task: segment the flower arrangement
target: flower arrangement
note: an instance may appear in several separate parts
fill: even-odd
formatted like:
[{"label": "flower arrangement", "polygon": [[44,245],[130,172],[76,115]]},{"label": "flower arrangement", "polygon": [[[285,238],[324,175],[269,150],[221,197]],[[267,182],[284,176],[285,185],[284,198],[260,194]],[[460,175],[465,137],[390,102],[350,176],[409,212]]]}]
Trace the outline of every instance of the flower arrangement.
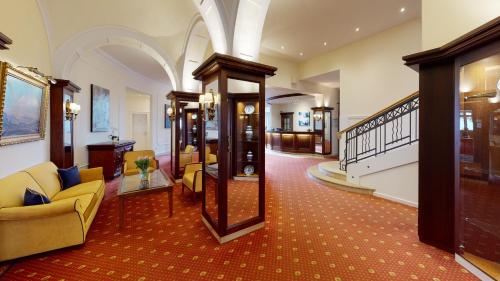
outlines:
[{"label": "flower arrangement", "polygon": [[150,165],[151,161],[151,157],[140,157],[135,160],[135,163],[137,167],[140,171],[141,185],[141,187],[146,188],[149,186],[149,178],[148,169]]}]

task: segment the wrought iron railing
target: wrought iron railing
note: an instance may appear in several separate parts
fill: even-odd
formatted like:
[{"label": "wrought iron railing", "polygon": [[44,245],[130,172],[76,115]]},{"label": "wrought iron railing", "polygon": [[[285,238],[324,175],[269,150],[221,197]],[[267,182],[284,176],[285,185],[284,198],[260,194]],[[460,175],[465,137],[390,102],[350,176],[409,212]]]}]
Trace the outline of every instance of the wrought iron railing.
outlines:
[{"label": "wrought iron railing", "polygon": [[418,129],[419,125],[419,94],[416,92],[384,109],[343,130],[338,133],[339,138],[344,134],[345,145],[344,150],[344,158],[340,160],[340,169],[346,171],[349,164],[356,163],[367,158],[373,157],[415,142],[419,140],[419,133]]}]

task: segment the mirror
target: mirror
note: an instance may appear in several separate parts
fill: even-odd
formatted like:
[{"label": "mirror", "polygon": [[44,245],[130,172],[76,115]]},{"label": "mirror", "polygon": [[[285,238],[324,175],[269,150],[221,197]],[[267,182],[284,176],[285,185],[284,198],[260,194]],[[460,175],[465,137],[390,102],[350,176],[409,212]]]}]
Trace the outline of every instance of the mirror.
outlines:
[{"label": "mirror", "polygon": [[[213,109],[214,116],[211,119],[208,108],[211,105],[207,103],[204,104],[203,117],[205,147],[204,168],[205,194],[205,210],[209,215],[215,225],[218,225],[218,202],[217,195],[219,172],[218,166],[219,138],[218,122],[220,114],[220,103],[216,102],[215,101]],[[214,80],[205,87],[205,92],[208,93],[211,89],[216,95],[218,92],[218,80]]]},{"label": "mirror", "polygon": [[325,143],[324,148],[324,152],[325,154],[329,154],[332,152],[331,149],[331,144],[332,140],[331,133],[331,112],[329,111],[325,111],[324,114],[325,125],[324,132]]},{"label": "mirror", "polygon": [[72,124],[71,120],[66,119],[66,101],[70,100],[70,103],[74,101],[72,95],[67,94],[65,90],[65,92],[63,96],[63,112],[64,118],[63,116],[64,123],[63,121],[64,135],[63,135],[65,151],[68,149],[71,149],[72,145]]},{"label": "mirror", "polygon": [[259,104],[259,83],[243,81],[234,79],[228,79],[228,112],[224,113],[233,125],[229,127],[230,137],[230,146],[227,187],[228,212],[227,216],[228,220],[228,227],[242,223],[259,216],[259,183],[260,171],[259,162],[260,158],[259,139],[262,124],[261,115]]}]

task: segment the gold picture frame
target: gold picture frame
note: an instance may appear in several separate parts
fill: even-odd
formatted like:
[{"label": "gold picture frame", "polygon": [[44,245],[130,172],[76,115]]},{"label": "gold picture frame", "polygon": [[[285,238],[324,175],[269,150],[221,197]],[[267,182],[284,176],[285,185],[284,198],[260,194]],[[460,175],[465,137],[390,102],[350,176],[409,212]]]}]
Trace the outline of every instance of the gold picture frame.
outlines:
[{"label": "gold picture frame", "polygon": [[48,105],[49,85],[44,79],[33,76],[17,69],[8,63],[0,61],[0,146],[43,140],[45,137],[45,131]]}]

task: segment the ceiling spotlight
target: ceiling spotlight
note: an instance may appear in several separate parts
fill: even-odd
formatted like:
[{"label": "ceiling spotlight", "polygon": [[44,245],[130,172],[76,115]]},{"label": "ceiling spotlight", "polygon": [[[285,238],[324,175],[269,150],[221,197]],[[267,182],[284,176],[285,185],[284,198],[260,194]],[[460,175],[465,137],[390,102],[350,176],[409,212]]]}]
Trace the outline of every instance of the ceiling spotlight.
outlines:
[{"label": "ceiling spotlight", "polygon": [[360,28],[358,27],[354,29],[356,30],[354,31],[359,32],[360,30]]},{"label": "ceiling spotlight", "polygon": [[327,42],[323,42],[323,45],[326,46],[327,46]]},{"label": "ceiling spotlight", "polygon": [[281,48],[283,50],[286,48],[282,45]]},{"label": "ceiling spotlight", "polygon": [[299,55],[302,56],[303,56],[303,52],[300,52]]},{"label": "ceiling spotlight", "polygon": [[404,13],[406,10],[405,6],[404,8],[403,6],[400,10],[401,13]]}]

